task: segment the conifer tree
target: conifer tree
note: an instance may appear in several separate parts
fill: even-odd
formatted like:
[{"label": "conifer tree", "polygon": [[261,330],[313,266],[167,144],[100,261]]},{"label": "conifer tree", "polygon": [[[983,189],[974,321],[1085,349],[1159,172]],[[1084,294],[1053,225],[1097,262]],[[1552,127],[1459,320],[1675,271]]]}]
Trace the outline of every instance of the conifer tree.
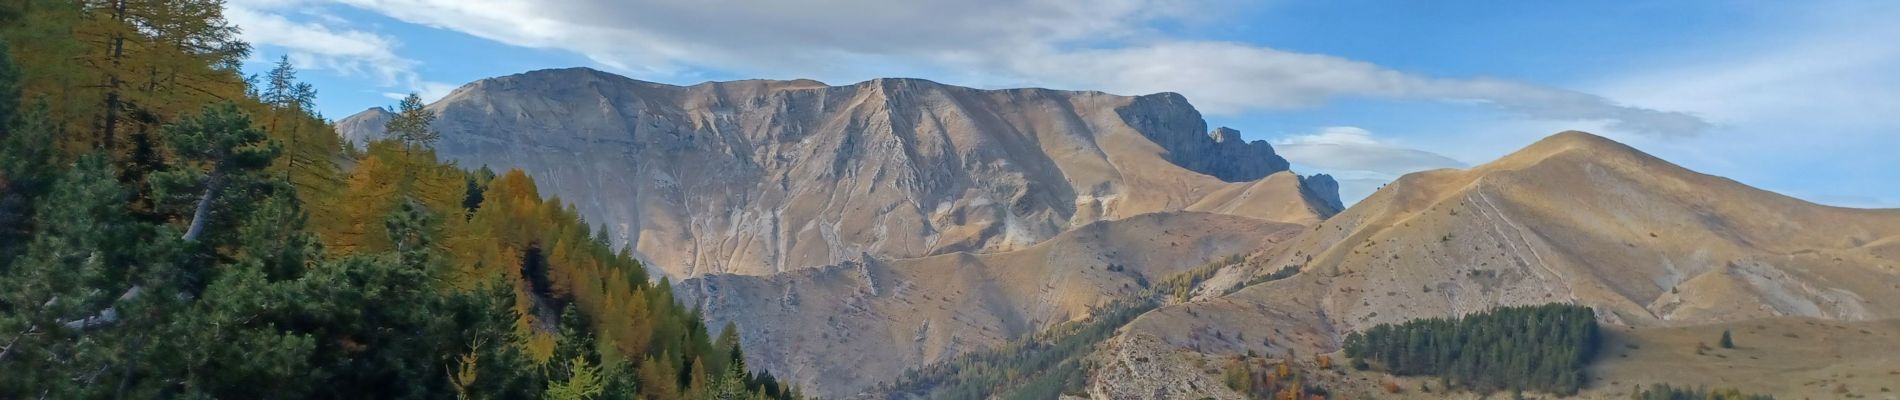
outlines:
[{"label": "conifer tree", "polygon": [[433,111],[426,109],[419,96],[414,93],[410,93],[400,101],[393,116],[386,122],[385,129],[389,138],[396,140],[404,145],[405,149],[409,151],[418,151],[431,148],[440,137],[439,133],[432,126],[437,117]]},{"label": "conifer tree", "polygon": [[[0,129],[9,130],[14,126],[13,119],[20,113],[21,87],[22,72],[17,64],[13,62],[11,54],[11,47],[5,37],[0,37]],[[10,136],[10,133],[0,133],[0,136]]]},{"label": "conifer tree", "polygon": [[188,241],[198,241],[218,212],[214,208],[221,196],[253,194],[266,178],[260,173],[280,151],[280,147],[267,139],[262,131],[253,126],[250,117],[230,103],[206,107],[200,114],[167,126],[165,136],[172,154],[179,158],[179,165],[167,171],[153,176],[155,186],[163,193],[196,193],[189,219],[189,227],[182,238]]},{"label": "conifer tree", "polygon": [[[0,398],[426,398],[462,395],[474,398],[528,398],[554,393],[592,394],[604,398],[708,396],[738,393],[781,398],[796,397],[768,374],[746,375],[734,328],[713,340],[698,311],[678,303],[667,282],[654,286],[627,248],[612,249],[604,229],[592,229],[568,203],[543,199],[526,174],[463,170],[433,159],[431,117],[413,95],[403,106],[417,131],[358,153],[346,151],[312,106],[315,89],[298,81],[286,58],[260,80],[239,79],[234,66],[249,46],[234,40],[219,0],[22,0],[0,5],[0,36],[31,48],[0,53],[21,56],[20,80],[0,61],[0,259]],[[575,304],[559,345],[527,324],[520,288],[530,286],[513,267],[532,243],[547,244],[545,291]],[[51,107],[20,107],[12,100],[50,95]],[[329,160],[355,156],[347,176]],[[435,210],[463,210],[465,218],[437,218]],[[78,157],[82,147],[106,147],[92,156]]]},{"label": "conifer tree", "polygon": [[25,248],[31,233],[31,213],[35,200],[41,197],[56,176],[54,138],[46,114],[46,104],[39,100],[29,109],[21,109],[19,100],[21,71],[11,60],[8,43],[0,38],[0,269]]},{"label": "conifer tree", "polygon": [[97,43],[96,47],[88,48],[81,65],[95,69],[104,78],[100,85],[104,99],[100,121],[100,143],[110,154],[118,151],[118,135],[129,123],[137,134],[175,115],[211,102],[235,100],[243,95],[244,83],[237,74],[239,62],[250,53],[250,46],[237,38],[238,29],[223,17],[223,0],[89,0],[79,2],[86,17],[75,29],[87,43]]},{"label": "conifer tree", "polygon": [[296,72],[289,59],[288,55],[283,55],[265,75],[265,86],[258,94],[259,100],[266,104],[274,107],[285,108],[299,107],[307,103],[310,99],[304,97],[299,93]]},{"label": "conifer tree", "polygon": [[130,217],[122,208],[128,192],[119,185],[101,156],[83,157],[76,166],[58,179],[34,215],[36,230],[25,254],[0,271],[0,347],[0,370],[10,371],[0,375],[0,397],[73,397],[80,388],[71,385],[81,369],[71,363],[80,357],[80,330],[66,327],[71,321],[82,321],[111,301],[111,294],[94,288],[119,283],[112,275],[114,257],[101,251],[115,249],[114,242],[135,237],[123,228]]}]

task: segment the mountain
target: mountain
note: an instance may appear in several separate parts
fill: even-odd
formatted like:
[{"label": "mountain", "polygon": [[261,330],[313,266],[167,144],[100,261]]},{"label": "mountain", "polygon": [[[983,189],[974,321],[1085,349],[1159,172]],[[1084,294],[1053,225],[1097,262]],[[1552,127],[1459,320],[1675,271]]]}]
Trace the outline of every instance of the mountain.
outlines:
[{"label": "mountain", "polygon": [[382,138],[385,124],[396,114],[388,110],[380,107],[372,107],[334,123],[335,128],[349,145],[359,148],[364,147],[369,140]]},{"label": "mountain", "polygon": [[702,308],[710,324],[736,323],[749,362],[802,387],[815,389],[828,398],[846,397],[908,370],[948,359],[968,351],[989,348],[1039,332],[1051,326],[1088,316],[1092,310],[1146,288],[1150,283],[1228,255],[1248,253],[1296,235],[1307,227],[1214,213],[1166,212],[1092,223],[1023,249],[987,254],[954,253],[920,258],[891,260],[872,258],[769,276],[718,274],[686,280],[675,286],[679,294]]},{"label": "mountain", "polygon": [[[437,114],[438,155],[469,167],[519,168],[536,177],[544,191],[574,205],[585,218],[607,228],[616,243],[632,245],[639,256],[675,278],[714,273],[764,274],[837,264],[868,254],[882,258],[910,258],[961,252],[994,252],[1024,249],[1077,227],[1154,212],[1203,210],[1299,224],[1314,224],[1339,210],[1336,189],[1288,173],[1287,162],[1262,141],[1245,142],[1231,129],[1208,130],[1199,113],[1180,95],[1167,93],[1139,96],[1039,89],[978,90],[913,79],[880,79],[836,87],[809,80],[750,80],[678,86],[639,81],[586,68],[537,71],[473,82],[426,107]],[[337,122],[339,133],[354,143],[381,137],[388,110],[372,109]]]},{"label": "mountain", "polygon": [[[1750,187],[1728,179],[1693,172],[1599,136],[1565,131],[1490,163],[1467,170],[1439,170],[1408,174],[1343,212],[1296,237],[1254,255],[1270,266],[1298,267],[1299,273],[1288,279],[1248,286],[1244,284],[1267,269],[1227,268],[1205,283],[1194,301],[1166,306],[1135,319],[1103,354],[1105,376],[1152,374],[1167,368],[1126,362],[1115,355],[1165,351],[1220,355],[1249,352],[1279,356],[1336,352],[1346,332],[1419,318],[1461,315],[1500,306],[1561,302],[1589,305],[1616,335],[1669,338],[1684,327],[1716,325],[1759,331],[1764,326],[1801,326],[1795,319],[1861,324],[1867,337],[1900,337],[1900,331],[1870,331],[1893,324],[1865,324],[1900,319],[1900,211],[1826,207]],[[1138,393],[1160,389],[1161,381],[1096,380],[1095,393]],[[1703,375],[1674,378],[1735,385],[1722,375],[1743,369],[1707,369]],[[1733,360],[1726,363],[1755,365],[1749,372],[1771,370],[1776,360]],[[1630,363],[1611,363],[1610,376],[1644,376],[1625,372]]]}]

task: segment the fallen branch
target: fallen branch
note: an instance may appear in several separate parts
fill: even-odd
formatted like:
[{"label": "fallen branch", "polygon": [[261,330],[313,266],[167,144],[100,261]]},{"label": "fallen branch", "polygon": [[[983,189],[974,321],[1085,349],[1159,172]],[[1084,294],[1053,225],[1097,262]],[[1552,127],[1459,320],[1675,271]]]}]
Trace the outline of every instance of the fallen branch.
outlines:
[{"label": "fallen branch", "polygon": [[[119,321],[115,305],[105,309],[92,316],[66,322],[61,325],[66,328],[84,331],[99,327],[111,325]],[[135,285],[122,294],[115,302],[129,301],[137,298],[142,292],[142,286]]]}]

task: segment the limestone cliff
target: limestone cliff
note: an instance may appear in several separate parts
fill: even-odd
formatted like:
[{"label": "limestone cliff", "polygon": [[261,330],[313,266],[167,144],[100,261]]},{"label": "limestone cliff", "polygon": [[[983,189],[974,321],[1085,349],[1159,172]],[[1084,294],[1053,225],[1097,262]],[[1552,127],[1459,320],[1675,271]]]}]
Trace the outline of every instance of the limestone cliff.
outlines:
[{"label": "limestone cliff", "polygon": [[[574,204],[590,222],[606,226],[618,242],[631,245],[651,265],[676,278],[718,272],[761,274],[836,264],[867,254],[889,258],[911,258],[962,251],[991,252],[1021,249],[1087,223],[1191,207],[1284,222],[1312,224],[1336,211],[1297,179],[1273,184],[1294,190],[1251,191],[1264,195],[1209,197],[1259,186],[1288,167],[1264,142],[1243,143],[1232,129],[1209,132],[1199,113],[1180,95],[1167,93],[1139,96],[1039,89],[978,90],[913,79],[880,79],[836,87],[809,80],[782,81],[750,80],[679,86],[645,82],[588,69],[542,70],[472,82],[427,107],[440,116],[434,127],[442,133],[437,154],[469,167],[520,168],[536,178],[544,192]],[[372,109],[338,122],[340,133],[354,143],[381,137],[386,110]]]}]

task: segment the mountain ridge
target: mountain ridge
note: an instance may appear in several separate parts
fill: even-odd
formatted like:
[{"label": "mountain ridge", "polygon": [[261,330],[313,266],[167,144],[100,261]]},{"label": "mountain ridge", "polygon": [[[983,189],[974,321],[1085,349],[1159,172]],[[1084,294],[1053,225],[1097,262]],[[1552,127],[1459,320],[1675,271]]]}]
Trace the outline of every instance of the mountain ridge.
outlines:
[{"label": "mountain ridge", "polygon": [[[1501,306],[1570,303],[1595,307],[1600,322],[1620,331],[1659,332],[1688,327],[1800,318],[1847,322],[1900,320],[1900,250],[1900,209],[1853,209],[1818,205],[1677,166],[1623,144],[1583,132],[1563,132],[1492,162],[1462,170],[1442,169],[1406,175],[1343,212],[1297,236],[1250,256],[1268,268],[1226,268],[1203,284],[1190,302],[1165,306],[1133,320],[1108,352],[1149,351],[1125,347],[1135,342],[1212,356],[1251,352],[1277,357],[1337,351],[1344,333],[1419,318],[1457,316]],[[1145,384],[1096,382],[1093,393],[1143,392]],[[1301,271],[1290,278],[1256,285],[1246,284],[1282,265]],[[1156,369],[1127,363],[1107,366],[1116,377]]]},{"label": "mountain ridge", "polygon": [[[678,86],[641,81],[586,68],[536,71],[475,81],[426,106],[439,116],[437,154],[464,165],[522,169],[543,180],[547,192],[573,203],[587,219],[605,225],[615,243],[632,246],[640,257],[675,278],[718,272],[762,274],[833,264],[867,254],[901,259],[959,251],[992,252],[1022,248],[1089,222],[1183,209],[1224,210],[1275,221],[1313,223],[1339,210],[1302,179],[1276,179],[1288,166],[1264,141],[1233,141],[1231,130],[1211,130],[1184,97],[1169,93],[1133,96],[1033,88],[992,90],[965,88],[918,79],[876,79],[845,86],[826,86],[816,81],[749,80]],[[371,110],[338,122],[339,133],[353,142],[379,137],[387,110]],[[1250,196],[1228,196],[1229,204],[1206,201],[1210,193],[1232,191],[1273,181]]]}]

